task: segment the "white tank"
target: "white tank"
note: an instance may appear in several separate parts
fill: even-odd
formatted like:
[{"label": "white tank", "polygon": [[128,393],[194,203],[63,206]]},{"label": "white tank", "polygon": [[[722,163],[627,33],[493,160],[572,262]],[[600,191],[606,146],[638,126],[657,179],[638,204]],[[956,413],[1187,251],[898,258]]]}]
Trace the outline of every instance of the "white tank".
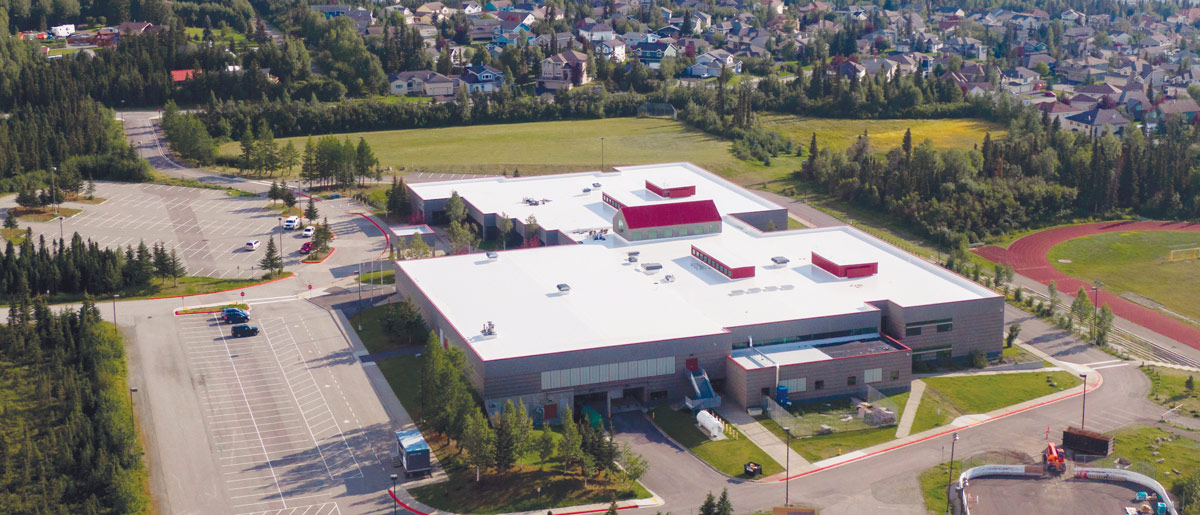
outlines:
[{"label": "white tank", "polygon": [[701,410],[696,416],[697,423],[710,438],[715,438],[723,434],[724,424],[708,411],[706,410]]}]

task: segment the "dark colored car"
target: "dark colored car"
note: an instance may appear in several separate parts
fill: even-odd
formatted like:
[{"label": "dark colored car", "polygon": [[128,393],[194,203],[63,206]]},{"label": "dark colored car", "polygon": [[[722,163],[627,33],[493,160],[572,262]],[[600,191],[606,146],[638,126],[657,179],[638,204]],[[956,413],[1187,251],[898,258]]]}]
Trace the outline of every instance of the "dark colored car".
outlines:
[{"label": "dark colored car", "polygon": [[222,316],[227,316],[231,314],[236,314],[234,313],[249,315],[245,310],[235,307],[229,307],[222,310]]},{"label": "dark colored car", "polygon": [[307,254],[311,252],[313,246],[311,242],[307,242],[303,243],[299,250],[301,254]]},{"label": "dark colored car", "polygon": [[240,338],[241,337],[256,336],[259,332],[259,328],[245,324],[237,325],[232,328],[232,336]]},{"label": "dark colored car", "polygon": [[227,323],[242,323],[250,321],[250,315],[244,311],[239,313],[229,313],[224,315],[224,321]]}]

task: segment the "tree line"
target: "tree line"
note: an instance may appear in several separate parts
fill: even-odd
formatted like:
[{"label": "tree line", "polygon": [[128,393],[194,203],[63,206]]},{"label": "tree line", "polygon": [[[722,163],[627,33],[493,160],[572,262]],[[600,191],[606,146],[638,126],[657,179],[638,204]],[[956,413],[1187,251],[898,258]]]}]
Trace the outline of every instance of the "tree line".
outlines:
[{"label": "tree line", "polygon": [[0,374],[9,379],[3,388],[5,397],[21,401],[4,403],[4,422],[0,426],[0,513],[147,514],[149,506],[147,474],[141,459],[143,451],[138,443],[127,388],[123,339],[114,325],[102,322],[96,305],[88,298],[79,309],[52,310],[43,299],[31,300],[28,285],[22,281],[23,287],[12,293],[7,323],[0,326]]},{"label": "tree line", "polygon": [[137,247],[115,248],[103,248],[91,240],[86,241],[76,232],[68,242],[53,240],[49,246],[45,237],[40,235],[35,242],[31,228],[27,228],[25,240],[17,247],[8,241],[0,265],[0,295],[19,295],[23,292],[38,294],[78,294],[107,295],[129,291],[142,291],[150,287],[154,279],[176,281],[187,274],[186,267],[174,249],[166,249],[164,245],[157,243],[149,247],[142,241]]}]

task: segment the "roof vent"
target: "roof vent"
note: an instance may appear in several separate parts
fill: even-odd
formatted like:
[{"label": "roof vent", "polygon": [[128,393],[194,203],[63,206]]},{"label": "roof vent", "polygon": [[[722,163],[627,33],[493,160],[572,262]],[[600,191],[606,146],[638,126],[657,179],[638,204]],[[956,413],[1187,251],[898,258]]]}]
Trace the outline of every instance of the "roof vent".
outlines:
[{"label": "roof vent", "polygon": [[592,186],[594,188],[601,188],[601,183],[596,182],[598,183],[593,183]]},{"label": "roof vent", "polygon": [[667,283],[671,283],[675,281],[675,279],[674,275],[665,275],[662,281],[662,282]]},{"label": "roof vent", "polygon": [[629,263],[637,263],[638,261],[638,256],[634,255],[630,255],[627,259]]},{"label": "roof vent", "polygon": [[771,260],[774,264],[782,266],[787,264],[791,261],[787,258],[782,256],[771,257]]},{"label": "roof vent", "polygon": [[662,269],[662,265],[659,263],[645,263],[640,266],[646,271],[656,271]]},{"label": "roof vent", "polygon": [[557,290],[561,293],[569,293],[571,289],[571,287],[566,283],[561,283],[557,285]]},{"label": "roof vent", "polygon": [[492,321],[487,321],[484,325],[480,333],[484,336],[493,336],[496,334],[494,325]]},{"label": "roof vent", "polygon": [[490,259],[498,259],[498,253],[494,251],[490,251],[486,253],[486,257]]},{"label": "roof vent", "polygon": [[586,188],[586,187],[582,189],[583,193],[589,193],[593,190],[590,188]]},{"label": "roof vent", "polygon": [[630,251],[626,254],[629,256],[636,256],[640,255],[640,251]]}]

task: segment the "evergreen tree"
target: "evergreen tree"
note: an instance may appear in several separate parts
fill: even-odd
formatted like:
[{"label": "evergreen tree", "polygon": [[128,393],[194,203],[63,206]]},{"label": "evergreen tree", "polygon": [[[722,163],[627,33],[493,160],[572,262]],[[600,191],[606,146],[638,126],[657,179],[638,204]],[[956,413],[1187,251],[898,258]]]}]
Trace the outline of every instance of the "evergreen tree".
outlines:
[{"label": "evergreen tree", "polygon": [[582,451],[582,437],[578,426],[575,422],[571,408],[565,406],[561,416],[562,426],[562,436],[558,443],[558,454],[562,460],[563,464],[568,467],[578,464],[582,459],[584,453]]},{"label": "evergreen tree", "polygon": [[319,211],[315,204],[314,198],[311,196],[309,196],[305,210],[304,215],[308,220],[311,224],[319,215]]},{"label": "evergreen tree", "polygon": [[706,497],[699,509],[699,515],[718,515],[716,500],[712,493],[709,491]]},{"label": "evergreen tree", "polygon": [[536,443],[541,468],[544,469],[545,464],[554,454],[556,447],[556,443],[553,436],[553,433],[548,426],[545,426]]},{"label": "evergreen tree", "polygon": [[18,229],[19,227],[17,219],[12,209],[7,211],[4,222],[4,229]]},{"label": "evergreen tree", "polygon": [[281,199],[289,209],[290,208],[294,207],[297,202],[296,196],[290,189],[284,188],[282,190]]},{"label": "evergreen tree", "polygon": [[274,238],[268,238],[268,242],[265,255],[260,261],[259,265],[261,269],[268,271],[268,273],[283,272],[283,260],[275,244]]},{"label": "evergreen tree", "polygon": [[500,414],[497,415],[494,421],[495,433],[495,451],[493,457],[493,463],[499,472],[504,472],[510,469],[520,459],[516,433],[516,410],[511,400],[507,400]]},{"label": "evergreen tree", "polygon": [[463,200],[456,191],[452,191],[452,193],[445,205],[445,211],[450,223],[460,223],[467,218],[467,209]]},{"label": "evergreen tree", "polygon": [[733,515],[733,508],[731,502],[728,497],[727,489],[723,489],[722,493],[716,504],[716,515]]},{"label": "evergreen tree", "polygon": [[355,150],[354,165],[354,172],[356,177],[360,179],[360,184],[368,178],[372,177],[372,171],[378,163],[378,161],[366,140],[361,137]]},{"label": "evergreen tree", "polygon": [[161,244],[155,243],[152,249],[152,258],[154,274],[164,280],[171,272],[170,267],[169,256]]},{"label": "evergreen tree", "polygon": [[476,469],[476,483],[480,480],[481,471],[489,466],[495,459],[496,448],[495,444],[497,436],[489,426],[487,421],[478,407],[474,407],[466,420],[463,437],[460,442],[467,452],[467,463]]},{"label": "evergreen tree", "polygon": [[275,205],[276,201],[282,199],[282,190],[280,186],[276,181],[272,181],[269,189],[267,193],[267,197],[272,200],[272,205]]},{"label": "evergreen tree", "polygon": [[177,286],[178,284],[178,278],[187,274],[187,270],[181,259],[176,254],[175,249],[171,249],[168,255],[168,274],[173,280],[173,284]]},{"label": "evergreen tree", "polygon": [[394,175],[391,188],[387,191],[387,209],[388,215],[397,218],[401,220],[406,221],[410,218],[412,209],[403,180],[399,179]]},{"label": "evergreen tree", "polygon": [[502,212],[496,223],[498,231],[498,238],[502,245],[502,249],[506,249],[507,242],[513,230],[514,223],[512,219]]}]

